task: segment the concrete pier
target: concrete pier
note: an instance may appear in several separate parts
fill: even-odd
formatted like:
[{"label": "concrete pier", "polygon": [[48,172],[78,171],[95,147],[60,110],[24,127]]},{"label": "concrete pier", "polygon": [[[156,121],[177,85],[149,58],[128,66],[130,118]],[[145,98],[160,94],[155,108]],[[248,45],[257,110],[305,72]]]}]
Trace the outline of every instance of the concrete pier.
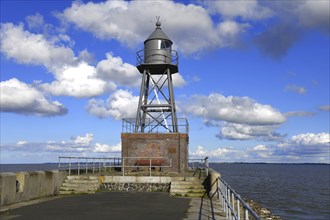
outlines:
[{"label": "concrete pier", "polygon": [[[45,219],[49,220],[54,219],[102,219],[106,218],[117,219],[183,219],[187,220],[198,219],[202,220],[207,219],[216,219],[223,220],[224,215],[218,201],[210,199],[206,191],[197,197],[193,198],[188,197],[196,187],[195,184],[208,181],[202,173],[190,172],[176,176],[155,176],[151,177],[145,176],[92,176],[88,177],[88,175],[72,176],[65,178],[79,181],[74,177],[82,177],[84,181],[89,180],[94,181],[98,179],[100,187],[117,182],[119,186],[128,186],[131,184],[154,184],[159,187],[163,184],[168,188],[163,192],[142,192],[132,191],[128,192],[108,191],[98,192],[94,194],[79,194],[73,195],[73,191],[66,196],[51,196],[59,193],[59,184],[56,178],[51,181],[44,181],[44,173],[34,171],[31,175],[41,176],[32,181],[28,173],[22,173],[15,175],[14,173],[6,174],[1,174],[2,184],[1,190],[2,204],[0,210],[0,217],[2,220],[9,219]],[[179,182],[192,182],[194,187],[188,185],[188,191],[183,193],[174,192],[171,186],[172,182],[177,182],[177,187]],[[30,193],[36,190],[30,189],[33,185],[38,188],[43,189],[49,185],[53,186],[52,191],[55,194],[41,193],[45,190],[39,190],[38,193]],[[11,201],[7,201],[6,188],[10,189],[14,188],[12,194],[16,194],[16,199],[12,198]],[[18,178],[22,184],[16,193],[15,182]],[[22,194],[24,192],[30,196],[30,200]],[[66,186],[64,181],[61,188]],[[40,183],[45,185],[40,188]],[[86,181],[82,184],[86,187]]]}]

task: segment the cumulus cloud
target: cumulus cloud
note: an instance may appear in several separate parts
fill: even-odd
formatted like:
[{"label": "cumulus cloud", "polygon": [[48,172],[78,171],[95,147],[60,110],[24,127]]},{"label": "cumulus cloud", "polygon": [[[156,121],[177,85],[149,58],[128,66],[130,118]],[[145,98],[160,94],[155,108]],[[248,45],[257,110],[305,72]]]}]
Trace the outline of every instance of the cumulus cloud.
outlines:
[{"label": "cumulus cloud", "polygon": [[74,66],[64,66],[55,70],[55,76],[56,80],[50,83],[46,83],[40,84],[40,87],[53,95],[61,96],[60,95],[79,97],[91,97],[100,95],[107,91],[111,91],[115,90],[116,86],[112,81],[107,82],[101,79],[97,78],[97,72],[94,66],[89,65],[84,62],[82,62]]},{"label": "cumulus cloud", "polygon": [[280,143],[273,145],[265,146],[267,145],[258,145],[247,151],[246,154],[251,158],[267,158],[270,160],[279,162],[283,161],[300,162],[322,162],[329,163],[330,149],[330,134],[323,132],[321,133],[305,133],[296,135],[284,140]]},{"label": "cumulus cloud", "polygon": [[182,112],[196,116],[202,117],[206,122],[215,121],[224,121],[232,123],[244,124],[253,125],[275,125],[284,123],[286,120],[285,116],[275,109],[268,105],[259,104],[254,100],[248,97],[240,97],[230,96],[226,97],[220,94],[214,93],[208,96],[198,95],[194,95],[179,104],[182,106],[180,108]]},{"label": "cumulus cloud", "polygon": [[[86,49],[80,52],[78,57],[75,56],[73,51],[70,47],[64,46],[59,42],[70,44],[71,40],[69,36],[62,34],[55,34],[46,37],[44,34],[37,34],[24,30],[23,24],[15,25],[11,23],[1,24],[1,51],[6,58],[13,59],[18,63],[27,64],[40,65],[44,66],[54,75],[55,81],[48,83],[38,82],[39,88],[50,94],[58,96],[89,97],[93,97],[98,96],[110,91],[114,91],[118,86],[135,87],[139,85],[139,79],[140,75],[137,70],[133,65],[123,62],[120,57],[116,57],[109,53],[106,54],[106,60],[102,60],[95,66],[88,64],[93,60],[92,56]],[[42,16],[38,14],[27,18],[30,26],[38,24],[42,25]],[[178,76],[176,82],[181,86],[184,82],[183,77]]]},{"label": "cumulus cloud", "polygon": [[120,57],[114,57],[112,53],[107,53],[106,56],[107,59],[99,62],[96,67],[97,73],[99,77],[105,80],[110,80],[117,84],[124,86],[128,86],[137,87],[140,85],[141,81],[141,75],[135,66],[132,65],[127,63],[124,63]]},{"label": "cumulus cloud", "polygon": [[84,155],[91,152],[96,153],[119,153],[121,150],[121,145],[120,141],[118,144],[112,146],[107,144],[97,143],[93,146],[94,136],[92,133],[87,133],[84,135],[80,135],[73,137],[68,141],[57,141],[35,142],[29,142],[24,140],[16,142],[17,143],[11,144],[1,145],[1,149],[3,150],[21,152],[29,152],[52,153],[60,153],[64,155],[67,153],[74,154]]},{"label": "cumulus cloud", "polygon": [[88,133],[86,134],[84,135],[86,136],[77,136],[72,138],[73,143],[78,144],[76,145],[81,145],[86,146],[90,144],[93,140],[94,139],[94,135],[92,133]]},{"label": "cumulus cloud", "polygon": [[329,1],[325,0],[318,0],[310,1],[306,0],[301,3],[296,10],[297,16],[298,16],[300,25],[304,27],[311,28],[316,28],[321,30],[327,33],[329,33],[330,29],[330,6]]},{"label": "cumulus cloud", "polygon": [[105,144],[96,143],[93,149],[93,152],[100,153],[120,153],[121,151],[121,142],[120,142],[117,144],[112,146]]},{"label": "cumulus cloud", "polygon": [[290,138],[284,143],[283,143],[278,146],[282,148],[295,147],[300,147],[304,148],[305,147],[310,148],[308,147],[313,147],[320,148],[318,147],[325,148],[326,148],[330,146],[330,134],[328,133],[322,132],[324,133],[317,133],[319,134],[312,133],[308,133],[296,135]]},{"label": "cumulus cloud", "polygon": [[209,149],[209,150],[202,146],[198,146],[196,150],[194,151],[190,151],[189,154],[190,155],[194,158],[202,158],[209,157],[211,161],[215,161],[219,160],[224,161],[234,161],[230,159],[234,159],[242,158],[242,153],[234,148],[235,147],[221,147],[214,149]]},{"label": "cumulus cloud", "polygon": [[205,3],[208,9],[211,13],[218,13],[225,18],[229,18],[232,19],[238,17],[242,18],[243,19],[251,19],[255,20],[268,18],[273,16],[274,14],[271,9],[268,8],[260,5],[257,0],[250,0],[248,1],[205,1]]},{"label": "cumulus cloud", "polygon": [[0,88],[1,92],[0,94],[1,112],[9,112],[28,115],[46,116],[50,116],[63,115],[67,113],[67,109],[60,102],[56,101],[52,101],[47,98],[43,93],[34,87],[18,80],[14,78],[0,83]]},{"label": "cumulus cloud", "polygon": [[257,139],[267,141],[281,140],[284,136],[275,131],[279,126],[286,121],[286,116],[277,110],[268,105],[261,104],[248,97],[238,97],[230,96],[226,97],[220,94],[214,93],[208,96],[198,95],[194,95],[184,100],[179,102],[179,108],[180,112],[190,115],[203,118],[205,125],[219,127],[220,131],[216,136],[222,139],[237,140],[244,140]]},{"label": "cumulus cloud", "polygon": [[219,132],[218,137],[221,138],[232,140],[244,140],[257,139],[265,141],[277,141],[281,140],[285,137],[284,136],[274,131],[279,127],[276,125],[248,125],[244,124],[228,123],[224,123],[221,127]]},{"label": "cumulus cloud", "polygon": [[36,15],[31,15],[26,17],[26,19],[29,29],[37,29],[43,27],[44,23],[44,19],[42,15],[39,13],[34,14]]},{"label": "cumulus cloud", "polygon": [[70,48],[58,45],[54,42],[49,41],[41,34],[34,34],[24,30],[23,24],[15,25],[11,23],[5,23],[1,25],[1,30],[0,34],[1,38],[1,51],[5,56],[6,58],[15,60],[19,63],[26,64],[39,65],[43,65],[51,69],[55,66],[60,66],[64,64],[72,63],[74,60],[74,53]]},{"label": "cumulus cloud", "polygon": [[314,162],[318,163],[320,162],[329,163],[330,157],[330,134],[323,132],[321,133],[309,133],[299,134],[283,140],[280,143],[267,145],[261,144],[245,148],[235,149],[235,147],[223,147],[208,149],[202,146],[198,146],[195,150],[190,151],[190,155],[196,158],[202,158],[209,156],[211,161],[234,162],[254,162],[258,161],[263,162],[294,162],[292,163],[300,162]]},{"label": "cumulus cloud", "polygon": [[138,101],[139,97],[134,95],[130,92],[126,90],[118,90],[112,94],[106,101],[99,99],[94,99],[96,98],[89,100],[89,101],[86,107],[87,111],[91,114],[101,118],[111,117],[117,120],[121,120],[123,118],[132,118],[136,116],[136,112],[138,104]]},{"label": "cumulus cloud", "polygon": [[292,84],[291,85],[287,85],[285,88],[285,91],[290,91],[294,92],[298,94],[305,94],[307,92],[306,88],[302,87],[303,86],[299,86]]},{"label": "cumulus cloud", "polygon": [[[227,40],[222,38],[223,36],[219,33],[206,9],[199,5],[189,4],[187,5],[170,1],[108,1],[97,3],[90,2],[85,4],[80,2],[75,2],[68,8],[58,15],[62,20],[73,24],[84,30],[91,32],[97,37],[103,39],[115,39],[122,43],[131,47],[135,47],[147,38],[147,34],[153,31],[152,25],[145,25],[150,23],[158,16],[166,20],[163,27],[168,36],[173,40],[182,53],[187,54],[193,54],[202,50],[217,47],[228,46]],[[226,32],[233,36],[241,32],[239,29],[244,29],[244,26],[236,25],[229,25],[227,23],[219,26],[221,27],[226,26]],[[148,8],[149,13],[145,14],[145,8]]]}]

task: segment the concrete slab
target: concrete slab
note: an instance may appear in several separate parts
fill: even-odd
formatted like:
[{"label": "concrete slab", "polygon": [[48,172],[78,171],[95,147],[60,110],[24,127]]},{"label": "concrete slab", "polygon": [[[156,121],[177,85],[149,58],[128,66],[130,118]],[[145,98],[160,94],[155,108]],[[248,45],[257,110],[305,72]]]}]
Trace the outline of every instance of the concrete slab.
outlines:
[{"label": "concrete slab", "polygon": [[168,193],[158,193],[154,192],[150,193],[142,192],[108,192],[104,193],[99,193],[88,195],[70,196],[59,199],[44,202],[23,207],[15,209],[10,209],[0,215],[0,220],[19,219],[43,219],[52,220],[59,219],[82,220],[99,219],[128,220],[132,219],[137,220],[141,219],[146,220],[152,220],[157,219],[161,220],[176,219],[184,219],[187,215],[187,211],[189,207],[190,199],[184,198],[171,197]]}]

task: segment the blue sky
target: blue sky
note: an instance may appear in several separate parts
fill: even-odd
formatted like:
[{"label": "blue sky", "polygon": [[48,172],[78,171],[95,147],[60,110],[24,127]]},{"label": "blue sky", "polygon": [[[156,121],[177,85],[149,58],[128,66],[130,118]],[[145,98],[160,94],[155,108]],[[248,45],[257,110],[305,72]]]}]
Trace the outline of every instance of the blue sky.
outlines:
[{"label": "blue sky", "polygon": [[271,1],[117,1],[5,1],[1,0],[1,163],[32,163],[55,162],[59,156],[120,156],[121,118],[135,117],[141,76],[135,67],[135,52],[143,48],[143,42],[155,28],[156,16],[160,16],[163,31],[171,38],[179,55],[179,73],[174,76],[175,96],[179,117],[187,117],[190,125],[190,138],[189,151],[191,157],[201,158],[209,155],[212,161],[225,162],[305,162],[330,163],[329,112],[329,0]]}]

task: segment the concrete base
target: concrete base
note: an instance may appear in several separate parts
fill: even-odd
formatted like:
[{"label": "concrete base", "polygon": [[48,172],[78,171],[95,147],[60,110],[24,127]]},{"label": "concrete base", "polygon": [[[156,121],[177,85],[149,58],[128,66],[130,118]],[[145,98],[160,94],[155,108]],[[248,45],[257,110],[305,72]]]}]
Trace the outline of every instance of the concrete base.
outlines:
[{"label": "concrete base", "polygon": [[[188,134],[184,133],[121,133],[122,145],[122,157],[142,157],[146,158],[153,157],[163,157],[171,159],[171,167],[165,168],[163,169],[176,172],[187,172],[188,156],[188,147],[189,139]],[[132,166],[136,165],[137,158],[125,159],[125,165]],[[169,161],[164,165],[169,165]]]}]

